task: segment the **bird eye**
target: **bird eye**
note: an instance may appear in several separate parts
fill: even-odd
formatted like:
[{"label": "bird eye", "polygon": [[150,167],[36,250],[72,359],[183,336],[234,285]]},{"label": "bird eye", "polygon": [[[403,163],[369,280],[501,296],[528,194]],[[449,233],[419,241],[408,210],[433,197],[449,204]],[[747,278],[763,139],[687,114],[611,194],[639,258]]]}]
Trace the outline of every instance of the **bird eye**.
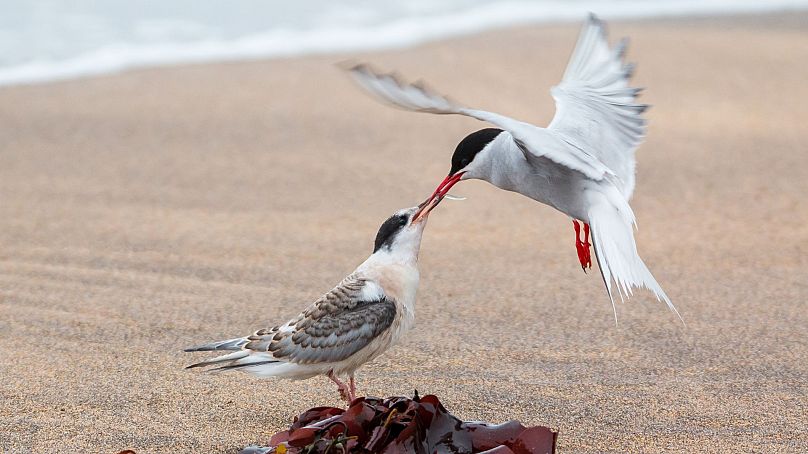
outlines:
[{"label": "bird eye", "polygon": [[468,165],[469,164],[469,160],[466,158],[465,158],[461,160],[461,166],[464,167]]},{"label": "bird eye", "polygon": [[406,217],[401,217],[399,221],[399,225],[401,226],[405,226],[407,224],[408,220]]}]

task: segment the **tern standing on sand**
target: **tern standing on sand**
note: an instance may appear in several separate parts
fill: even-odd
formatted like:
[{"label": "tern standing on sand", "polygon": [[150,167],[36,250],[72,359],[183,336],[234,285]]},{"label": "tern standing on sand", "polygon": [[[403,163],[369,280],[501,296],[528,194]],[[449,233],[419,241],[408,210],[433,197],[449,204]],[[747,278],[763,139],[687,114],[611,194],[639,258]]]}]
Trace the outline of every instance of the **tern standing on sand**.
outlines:
[{"label": "tern standing on sand", "polygon": [[[613,306],[612,280],[621,298],[631,295],[633,287],[646,287],[676,312],[670,300],[638,255],[632,229],[636,221],[628,202],[634,189],[635,150],[645,135],[645,120],[641,117],[647,106],[635,102],[639,89],[628,86],[633,67],[622,62],[626,40],[613,49],[609,47],[603,23],[592,14],[584,26],[560,84],[551,90],[558,110],[548,128],[543,128],[495,113],[461,106],[427,89],[421,84],[404,84],[393,75],[376,73],[366,65],[353,66],[350,71],[359,84],[373,94],[401,108],[436,114],[459,114],[485,121],[498,127],[473,132],[459,143],[453,155],[449,174],[431,197],[441,199],[458,180],[482,179],[502,189],[517,192],[557,209],[573,218],[578,256],[583,268],[591,267],[589,236],[591,226],[592,242],[601,273]],[[581,241],[579,221],[583,223],[584,237]]]},{"label": "tern standing on sand", "polygon": [[[382,354],[399,340],[404,333],[414,326],[416,293],[419,285],[418,257],[422,235],[430,210],[439,203],[440,198],[434,198],[419,206],[399,211],[383,223],[377,234],[373,254],[338,285],[312,304],[296,317],[282,325],[267,329],[261,329],[250,336],[210,343],[184,350],[188,352],[203,351],[233,351],[224,355],[193,364],[189,368],[214,365],[220,365],[216,370],[240,370],[260,376],[304,379],[319,375],[325,375],[337,384],[341,397],[349,402],[355,398],[354,373],[360,366]],[[338,378],[346,374],[350,380],[347,385]]]}]

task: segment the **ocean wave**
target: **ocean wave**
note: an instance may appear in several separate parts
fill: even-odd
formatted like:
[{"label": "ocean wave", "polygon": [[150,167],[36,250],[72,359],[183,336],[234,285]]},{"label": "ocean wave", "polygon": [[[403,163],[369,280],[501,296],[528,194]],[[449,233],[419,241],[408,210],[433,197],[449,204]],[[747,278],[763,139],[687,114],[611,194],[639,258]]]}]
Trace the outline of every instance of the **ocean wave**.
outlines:
[{"label": "ocean wave", "polygon": [[[374,24],[357,24],[345,19],[341,25],[323,21],[316,27],[281,27],[231,38],[198,37],[193,40],[171,41],[172,33],[165,32],[166,40],[150,40],[146,42],[118,42],[61,58],[33,58],[28,61],[0,67],[0,85],[40,83],[119,72],[127,69],[220,61],[249,60],[312,54],[325,54],[407,47],[429,41],[514,25],[582,20],[589,11],[595,12],[606,19],[617,19],[668,16],[758,13],[768,11],[808,8],[808,0],[661,0],[545,1],[508,1],[472,5],[456,10],[436,10],[432,15],[419,11],[417,15],[386,19]],[[182,22],[183,32],[196,31],[192,23]],[[342,17],[363,17],[360,11],[349,11]]]}]

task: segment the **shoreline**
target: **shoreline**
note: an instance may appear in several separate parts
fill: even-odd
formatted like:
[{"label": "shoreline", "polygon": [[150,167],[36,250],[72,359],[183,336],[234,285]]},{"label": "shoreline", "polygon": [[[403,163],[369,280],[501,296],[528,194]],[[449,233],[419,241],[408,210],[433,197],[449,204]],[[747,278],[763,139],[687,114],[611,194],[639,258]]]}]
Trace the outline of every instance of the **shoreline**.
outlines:
[{"label": "shoreline", "polygon": [[[437,32],[434,36],[401,38],[401,42],[391,42],[386,45],[372,44],[354,44],[327,50],[312,49],[308,51],[302,50],[297,52],[285,50],[274,51],[270,49],[258,50],[248,37],[230,42],[188,44],[186,50],[168,42],[163,48],[135,47],[112,49],[99,49],[58,62],[38,61],[10,67],[0,67],[0,88],[44,85],[118,75],[133,71],[178,68],[188,66],[247,63],[302,58],[324,58],[361,53],[378,53],[410,50],[436,42],[468,38],[476,35],[521,28],[567,26],[583,23],[586,13],[580,13],[580,20],[572,17],[532,21],[518,20],[508,23],[480,26],[474,29],[451,32]],[[808,15],[808,5],[775,10],[765,9],[761,11],[752,8],[748,11],[736,11],[721,14],[713,11],[680,13],[667,13],[633,16],[603,17],[607,22],[615,24],[685,22],[741,23],[745,22],[758,24],[770,20],[781,22],[785,19]],[[804,27],[806,20],[792,20],[794,26]],[[250,44],[242,51],[240,41]],[[168,54],[173,54],[172,62],[166,62]]]}]

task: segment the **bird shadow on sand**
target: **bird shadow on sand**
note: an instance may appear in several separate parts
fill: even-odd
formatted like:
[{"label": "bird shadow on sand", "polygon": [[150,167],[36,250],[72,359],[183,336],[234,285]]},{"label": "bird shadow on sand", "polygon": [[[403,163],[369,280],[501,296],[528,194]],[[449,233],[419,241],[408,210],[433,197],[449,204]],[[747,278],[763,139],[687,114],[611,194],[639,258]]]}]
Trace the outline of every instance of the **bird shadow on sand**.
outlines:
[{"label": "bird shadow on sand", "polygon": [[551,454],[555,452],[557,432],[547,427],[526,427],[516,421],[495,425],[482,422],[467,422],[459,419],[446,410],[437,397],[433,395],[419,397],[416,390],[414,398],[398,397],[379,398],[360,397],[352,401],[347,409],[332,407],[316,407],[305,411],[296,417],[288,429],[277,433],[271,437],[268,447],[251,446],[242,450],[239,454],[328,454],[357,453],[450,453]]}]

